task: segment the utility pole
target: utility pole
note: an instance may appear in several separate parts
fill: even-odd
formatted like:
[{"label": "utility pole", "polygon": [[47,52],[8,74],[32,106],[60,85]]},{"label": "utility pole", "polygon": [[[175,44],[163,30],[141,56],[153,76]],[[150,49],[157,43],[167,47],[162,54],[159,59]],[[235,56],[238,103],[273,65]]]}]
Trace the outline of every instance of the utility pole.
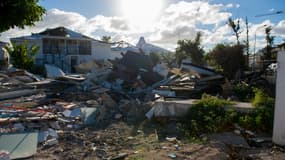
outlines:
[{"label": "utility pole", "polygon": [[247,15],[246,18],[246,47],[247,51],[246,49],[247,53],[246,58],[247,56],[246,60],[246,63],[248,67],[249,65],[249,35],[248,22]]}]

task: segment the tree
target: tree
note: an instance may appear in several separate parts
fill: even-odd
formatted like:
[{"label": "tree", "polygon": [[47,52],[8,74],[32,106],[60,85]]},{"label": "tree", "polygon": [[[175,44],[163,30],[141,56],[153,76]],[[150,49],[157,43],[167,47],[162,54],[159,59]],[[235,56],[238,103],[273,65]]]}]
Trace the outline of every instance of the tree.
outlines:
[{"label": "tree", "polygon": [[175,54],[177,61],[178,65],[180,65],[183,59],[186,58],[190,58],[193,64],[202,65],[203,65],[203,57],[204,51],[202,47],[201,46],[201,36],[202,36],[201,32],[198,32],[194,40],[178,40],[177,45],[178,43],[178,47],[176,49],[176,54]]},{"label": "tree", "polygon": [[236,73],[243,70],[245,66],[245,58],[243,54],[243,49],[244,51],[245,46],[241,45],[237,45],[231,46],[223,44],[217,44],[213,50],[209,52],[208,56],[209,58],[207,59],[211,59],[214,60],[216,64],[220,65],[224,73],[227,78],[231,79],[235,78]]},{"label": "tree", "polygon": [[240,30],[239,19],[236,24],[230,17],[228,20],[228,24],[233,30],[235,34],[237,41],[237,45],[239,45],[240,44],[239,39],[239,28]]},{"label": "tree", "polygon": [[11,62],[12,63],[14,67],[24,69],[31,71],[32,70],[34,66],[34,62],[37,51],[38,53],[39,47],[34,45],[33,45],[29,47],[27,42],[26,40],[23,44],[19,45],[12,44],[12,46],[11,48],[7,47],[5,48],[8,52],[10,54]]},{"label": "tree", "polygon": [[46,11],[42,6],[38,6],[38,0],[1,0],[0,3],[0,29],[0,33],[10,29],[11,28],[18,27],[23,29],[26,26],[32,26],[38,21],[42,20],[43,13],[44,15]]},{"label": "tree", "polygon": [[107,43],[111,42],[111,36],[102,36],[101,40],[104,42],[108,42]]},{"label": "tree", "polygon": [[274,40],[274,36],[271,36],[271,31],[272,29],[270,25],[269,27],[265,28],[266,38],[266,44],[264,56],[264,60],[271,60],[273,58],[272,53],[273,44]]}]

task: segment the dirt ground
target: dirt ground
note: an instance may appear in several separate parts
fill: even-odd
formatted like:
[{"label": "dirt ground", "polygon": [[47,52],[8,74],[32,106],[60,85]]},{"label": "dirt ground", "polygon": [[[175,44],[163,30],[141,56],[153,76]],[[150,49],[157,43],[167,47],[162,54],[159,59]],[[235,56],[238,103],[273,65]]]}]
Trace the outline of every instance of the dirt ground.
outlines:
[{"label": "dirt ground", "polygon": [[115,121],[105,128],[98,129],[94,128],[86,128],[76,131],[69,131],[59,132],[58,144],[55,146],[39,148],[37,154],[29,159],[43,159],[52,160],[63,159],[67,160],[78,159],[94,160],[105,159],[147,160],[162,160],[166,159],[189,160],[210,160],[251,159],[274,160],[281,160],[285,159],[285,153],[279,148],[274,147],[268,148],[252,148],[248,149],[240,148],[234,148],[224,145],[218,145],[210,141],[200,142],[191,142],[183,138],[179,137],[179,133],[170,125],[159,125],[147,120],[137,125],[130,124],[120,121]]}]

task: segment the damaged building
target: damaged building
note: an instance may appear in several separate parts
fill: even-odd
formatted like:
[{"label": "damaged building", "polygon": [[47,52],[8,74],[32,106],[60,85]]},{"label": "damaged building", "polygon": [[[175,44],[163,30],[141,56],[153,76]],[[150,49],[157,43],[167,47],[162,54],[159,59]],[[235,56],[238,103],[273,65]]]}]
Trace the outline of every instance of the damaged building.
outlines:
[{"label": "damaged building", "polygon": [[77,32],[71,30],[64,27],[56,27],[58,28],[48,29],[39,33],[34,33],[29,36],[25,36],[21,37],[11,38],[11,42],[15,44],[21,44],[27,41],[29,46],[34,45],[39,46],[39,50],[36,56],[35,61],[36,65],[52,64],[62,69],[64,72],[71,73],[75,72],[74,66],[83,63],[87,62],[91,60],[100,59],[109,59],[114,57],[113,53],[110,48],[111,44],[91,38],[87,36]]}]

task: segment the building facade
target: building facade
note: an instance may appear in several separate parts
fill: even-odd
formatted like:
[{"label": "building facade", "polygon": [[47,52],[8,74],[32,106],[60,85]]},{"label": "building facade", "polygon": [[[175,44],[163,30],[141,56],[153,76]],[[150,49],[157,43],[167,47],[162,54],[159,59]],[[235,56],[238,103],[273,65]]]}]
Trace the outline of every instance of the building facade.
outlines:
[{"label": "building facade", "polygon": [[39,50],[36,56],[35,64],[37,65],[52,64],[62,69],[64,72],[71,73],[75,72],[74,66],[87,62],[91,60],[99,60],[108,59],[112,56],[111,48],[111,44],[91,38],[63,27],[59,27],[52,29],[48,29],[42,32],[35,34],[30,35],[32,36],[25,36],[21,37],[11,38],[11,42],[17,45],[25,42],[26,41],[28,42],[28,46],[34,45],[39,46]]}]

